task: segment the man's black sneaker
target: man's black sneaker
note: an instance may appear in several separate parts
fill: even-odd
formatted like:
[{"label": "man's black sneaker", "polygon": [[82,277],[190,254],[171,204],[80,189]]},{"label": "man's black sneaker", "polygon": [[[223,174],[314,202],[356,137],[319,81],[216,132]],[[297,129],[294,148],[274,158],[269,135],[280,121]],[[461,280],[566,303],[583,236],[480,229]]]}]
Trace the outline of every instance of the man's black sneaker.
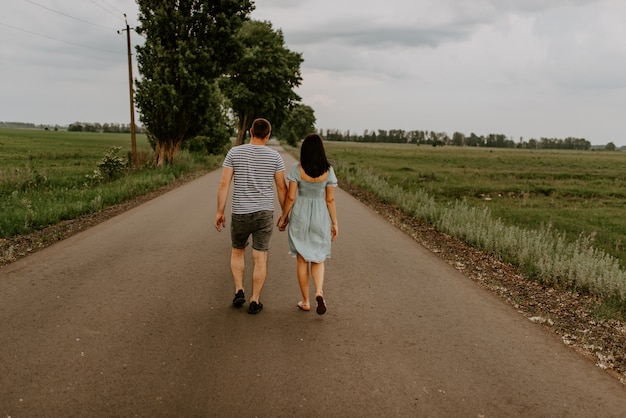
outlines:
[{"label": "man's black sneaker", "polygon": [[234,306],[238,307],[242,306],[245,302],[244,290],[239,290],[236,294],[232,302]]},{"label": "man's black sneaker", "polygon": [[263,308],[263,304],[259,302],[259,303],[252,301],[250,304],[248,311],[248,313],[253,314],[258,314]]}]

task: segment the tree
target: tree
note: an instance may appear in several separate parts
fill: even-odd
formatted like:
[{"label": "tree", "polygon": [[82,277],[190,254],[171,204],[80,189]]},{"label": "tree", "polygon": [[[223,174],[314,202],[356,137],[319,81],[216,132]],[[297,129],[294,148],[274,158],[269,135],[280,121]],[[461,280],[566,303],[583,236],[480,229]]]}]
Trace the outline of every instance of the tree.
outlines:
[{"label": "tree", "polygon": [[610,151],[615,151],[616,149],[616,147],[614,143],[613,142],[609,142],[605,147],[605,150]]},{"label": "tree", "polygon": [[278,132],[281,138],[285,140],[290,146],[296,146],[299,139],[303,139],[306,135],[315,131],[315,123],[316,119],[314,115],[314,110],[309,106],[301,104],[296,104],[288,113]]},{"label": "tree", "polygon": [[222,154],[227,146],[230,144],[230,139],[233,133],[233,128],[227,123],[231,120],[227,114],[227,110],[224,104],[224,96],[220,93],[212,97],[217,102],[206,105],[221,109],[221,114],[215,113],[212,120],[199,132],[199,135],[187,141],[183,145],[183,149],[187,149],[193,152],[204,154],[215,155]]},{"label": "tree", "polygon": [[68,127],[68,131],[72,131],[81,132],[83,131],[83,125],[79,122],[75,122],[77,123],[70,124]]},{"label": "tree", "polygon": [[209,0],[138,0],[140,26],[135,30],[145,38],[145,44],[137,47],[137,58],[141,79],[136,82],[135,102],[140,110],[140,119],[154,145],[156,166],[171,163],[185,141],[198,135],[214,120],[221,117],[222,112],[217,103],[218,90],[215,82],[238,57],[240,50],[235,35],[254,7],[250,0],[223,0],[218,2]]},{"label": "tree", "polygon": [[243,50],[242,56],[230,67],[226,76],[221,79],[220,87],[229,100],[230,105],[237,120],[237,144],[243,144],[245,134],[251,126],[253,120],[258,117],[264,117],[271,122],[275,131],[279,129],[290,108],[301,99],[293,89],[301,84],[300,65],[303,61],[301,54],[290,51],[284,45],[284,38],[281,30],[274,31],[270,22],[252,21],[245,22],[239,31],[237,38]]},{"label": "tree", "polygon": [[452,137],[452,141],[453,145],[458,146],[464,146],[465,144],[465,135],[462,133],[458,132],[454,132]]}]

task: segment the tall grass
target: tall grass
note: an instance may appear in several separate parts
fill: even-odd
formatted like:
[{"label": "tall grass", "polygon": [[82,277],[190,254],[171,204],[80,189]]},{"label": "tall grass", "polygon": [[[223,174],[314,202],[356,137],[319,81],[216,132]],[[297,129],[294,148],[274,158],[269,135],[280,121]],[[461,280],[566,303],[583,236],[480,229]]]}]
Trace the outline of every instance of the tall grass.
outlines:
[{"label": "tall grass", "polygon": [[424,190],[409,192],[397,185],[390,184],[387,180],[367,169],[350,166],[337,162],[335,166],[339,175],[348,182],[374,193],[384,201],[396,204],[406,213],[424,220],[432,224],[439,230],[461,239],[473,246],[498,255],[507,261],[522,267],[530,277],[548,284],[557,284],[576,291],[589,292],[604,298],[617,299],[622,302],[626,301],[626,272],[620,268],[619,260],[592,246],[591,236],[582,236],[572,242],[566,239],[563,234],[547,226],[537,229],[527,229],[507,224],[493,217],[489,208],[472,206],[459,200],[452,202],[437,202]]},{"label": "tall grass", "polygon": [[574,242],[581,234],[593,237],[595,247],[619,259],[622,267],[626,269],[626,218],[623,214],[626,197],[626,152],[571,151],[435,147],[395,144],[363,144],[326,142],[328,152],[331,157],[349,166],[370,169],[393,185],[399,186],[408,194],[423,189],[439,203],[461,201],[477,207],[489,207],[491,215],[509,224],[529,229],[540,229],[546,224],[563,233],[568,241]]},{"label": "tall grass", "polygon": [[[26,234],[56,223],[99,211],[107,207],[124,202],[148,193],[173,182],[188,173],[209,171],[220,166],[223,156],[201,156],[182,151],[174,165],[156,169],[147,163],[138,168],[126,168],[122,175],[110,180],[94,181],[94,172],[111,147],[122,147],[121,155],[127,155],[130,150],[130,140],[123,134],[113,134],[66,132],[49,132],[38,130],[0,130],[0,229],[0,238]],[[151,149],[144,135],[140,135],[137,142],[140,161],[149,162]]]}]

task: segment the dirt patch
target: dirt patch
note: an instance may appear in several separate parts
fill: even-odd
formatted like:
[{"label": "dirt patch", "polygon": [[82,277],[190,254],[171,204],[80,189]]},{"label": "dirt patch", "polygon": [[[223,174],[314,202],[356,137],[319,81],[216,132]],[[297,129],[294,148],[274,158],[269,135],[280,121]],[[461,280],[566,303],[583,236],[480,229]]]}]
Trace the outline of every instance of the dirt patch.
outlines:
[{"label": "dirt patch", "polygon": [[[384,203],[374,195],[345,183],[340,183],[341,188],[369,206],[383,217],[468,277],[507,301],[512,307],[530,320],[537,323],[558,335],[566,345],[582,354],[626,385],[626,325],[619,321],[597,320],[592,313],[600,301],[593,297],[542,285],[527,279],[518,268],[502,262],[495,257],[467,245],[458,239],[437,231],[430,225],[404,214],[397,206]],[[201,175],[201,173],[186,176],[169,185],[134,200],[77,219],[62,222],[31,234],[0,240],[0,267],[6,265],[148,201]]]}]

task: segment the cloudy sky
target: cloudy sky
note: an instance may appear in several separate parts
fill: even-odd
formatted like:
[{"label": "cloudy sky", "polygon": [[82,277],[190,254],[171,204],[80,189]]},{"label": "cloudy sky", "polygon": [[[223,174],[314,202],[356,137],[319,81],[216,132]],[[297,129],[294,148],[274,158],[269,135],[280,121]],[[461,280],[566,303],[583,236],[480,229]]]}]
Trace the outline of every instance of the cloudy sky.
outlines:
[{"label": "cloudy sky", "polygon": [[[431,130],[450,133],[504,134],[514,139],[584,137],[593,144],[626,144],[626,0],[384,0],[257,0],[253,19],[270,21],[276,29],[281,29],[289,49],[303,54],[302,83],[298,91],[304,103],[314,108],[318,128],[357,132],[382,129]],[[130,26],[136,25],[137,6],[133,0],[2,0],[0,7],[0,121],[66,124],[76,121],[129,123],[128,74],[125,33],[116,33],[125,27],[123,13],[127,13]],[[131,31],[133,45],[142,40]]]}]

